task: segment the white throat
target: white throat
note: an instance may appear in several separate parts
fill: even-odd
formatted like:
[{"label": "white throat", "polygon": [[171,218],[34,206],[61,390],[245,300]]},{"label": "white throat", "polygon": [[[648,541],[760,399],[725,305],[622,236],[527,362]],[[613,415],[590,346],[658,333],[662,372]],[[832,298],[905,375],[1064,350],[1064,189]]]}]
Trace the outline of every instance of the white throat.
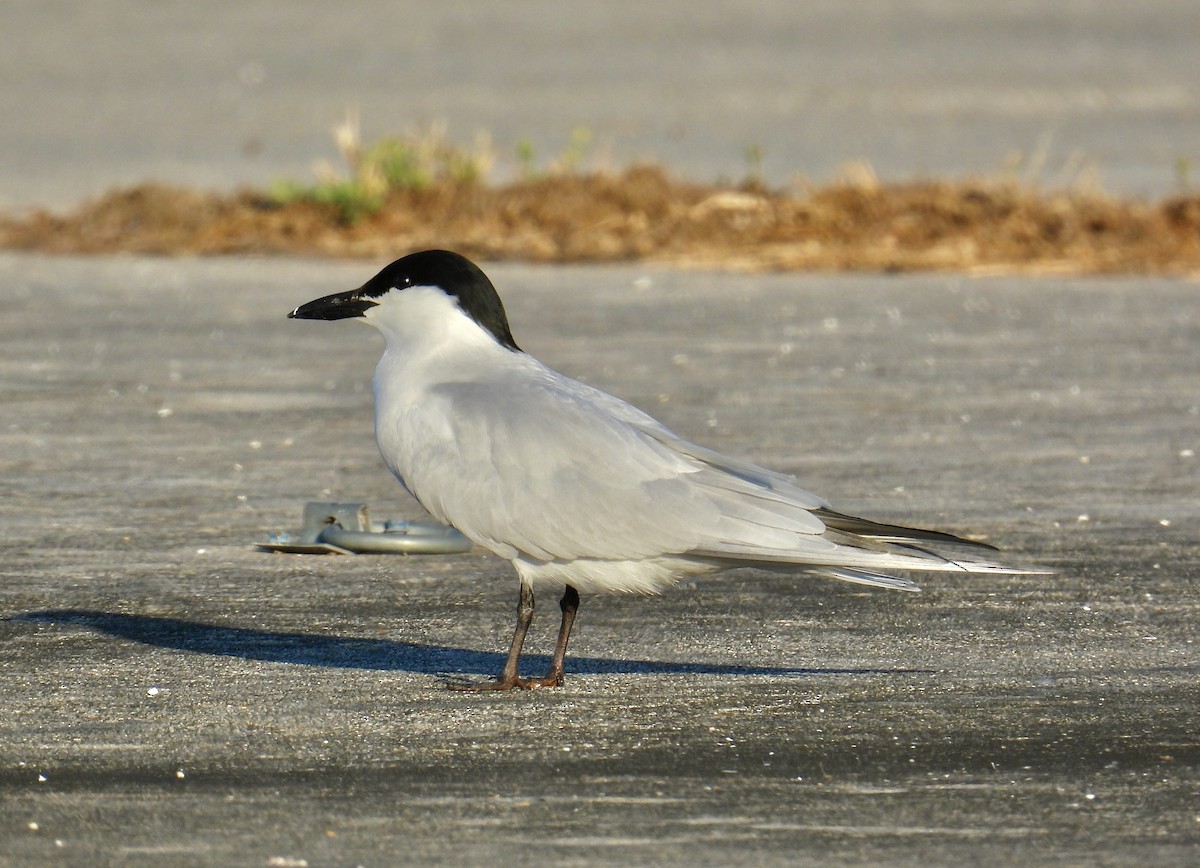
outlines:
[{"label": "white throat", "polygon": [[364,319],[380,331],[389,350],[398,349],[414,356],[438,354],[460,348],[479,347],[490,344],[498,350],[505,351],[495,340],[493,336],[464,312],[453,297],[436,287],[416,286],[400,290],[394,290],[381,298],[380,303],[365,312]]},{"label": "white throat", "polygon": [[376,369],[374,381],[377,419],[411,411],[439,384],[458,382],[487,382],[501,372],[528,359],[523,353],[512,351],[498,343],[490,332],[465,313],[454,299],[439,288],[418,286],[394,291],[383,297],[380,304],[366,311],[364,318],[384,336],[385,349]]}]

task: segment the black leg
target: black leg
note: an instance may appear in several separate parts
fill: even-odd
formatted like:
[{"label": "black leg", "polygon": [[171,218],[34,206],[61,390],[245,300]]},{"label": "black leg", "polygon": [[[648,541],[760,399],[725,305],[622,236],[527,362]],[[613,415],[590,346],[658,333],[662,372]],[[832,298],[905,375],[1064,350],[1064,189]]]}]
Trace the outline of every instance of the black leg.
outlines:
[{"label": "black leg", "polygon": [[525,638],[534,616],[535,604],[534,594],[531,587],[522,582],[520,586],[520,591],[517,610],[517,620],[508,656],[503,671],[496,681],[465,685],[451,685],[449,689],[462,691],[507,690],[516,687],[527,689],[534,686],[541,686],[536,682],[527,682],[519,677],[519,663]]},{"label": "black leg", "polygon": [[541,686],[563,686],[565,669],[564,662],[568,643],[573,624],[579,605],[580,599],[577,591],[572,585],[566,585],[563,596],[560,601],[560,606],[562,617],[559,633],[552,659],[551,666],[546,676],[541,682]]},{"label": "black leg", "polygon": [[508,656],[499,680],[503,682],[509,682],[516,683],[519,679],[519,664],[524,641],[534,616],[535,604],[535,598],[531,587],[522,582],[520,588],[517,612],[517,620]]}]

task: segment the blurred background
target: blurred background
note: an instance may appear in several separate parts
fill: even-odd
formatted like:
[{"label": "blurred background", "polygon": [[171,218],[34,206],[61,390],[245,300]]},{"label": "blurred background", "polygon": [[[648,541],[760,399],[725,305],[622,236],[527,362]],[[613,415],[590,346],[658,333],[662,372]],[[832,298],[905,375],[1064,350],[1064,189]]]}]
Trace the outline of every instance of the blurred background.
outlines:
[{"label": "blurred background", "polygon": [[495,181],[516,169],[521,148],[549,158],[586,129],[591,159],[616,167],[643,160],[659,161],[678,176],[706,182],[760,176],[770,184],[828,180],[848,163],[864,163],[885,180],[1007,172],[1050,186],[1096,182],[1110,193],[1147,197],[1173,193],[1194,183],[1192,163],[1200,160],[1200,70],[1195,53],[1200,7],[1194,0],[1018,2],[997,4],[969,0],[697,3],[614,0],[590,4],[526,0],[426,3],[221,0],[3,0],[0,16],[5,48],[0,55],[0,208],[70,205],[116,185],[157,180],[221,190],[283,178],[310,179],[316,159],[337,159],[330,129],[356,111],[366,140],[444,122],[449,140],[467,144],[486,133],[496,148]]}]

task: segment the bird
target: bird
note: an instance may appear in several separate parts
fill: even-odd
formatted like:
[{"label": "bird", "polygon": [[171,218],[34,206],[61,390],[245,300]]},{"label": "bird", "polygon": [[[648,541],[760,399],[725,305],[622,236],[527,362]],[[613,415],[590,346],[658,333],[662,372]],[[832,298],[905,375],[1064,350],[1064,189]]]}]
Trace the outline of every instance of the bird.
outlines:
[{"label": "bird", "polygon": [[[818,576],[909,592],[919,587],[891,571],[1028,572],[991,561],[992,545],[943,532],[877,522],[838,512],[823,498],[800,487],[794,478],[692,443],[624,400],[551,369],[518,347],[496,287],[474,262],[449,250],[423,250],[395,260],[358,288],[302,303],[287,316],[302,320],[359,320],[379,330],[385,344],[373,376],[375,435],[383,462],[406,490],[433,516],[514,566],[519,582],[517,620],[503,670],[493,680],[449,685],[455,689],[502,690],[563,686],[567,647],[583,593],[659,594],[682,579],[742,566]],[[521,651],[535,612],[535,590],[562,588],[560,626],[548,673],[540,679],[521,676]]]}]

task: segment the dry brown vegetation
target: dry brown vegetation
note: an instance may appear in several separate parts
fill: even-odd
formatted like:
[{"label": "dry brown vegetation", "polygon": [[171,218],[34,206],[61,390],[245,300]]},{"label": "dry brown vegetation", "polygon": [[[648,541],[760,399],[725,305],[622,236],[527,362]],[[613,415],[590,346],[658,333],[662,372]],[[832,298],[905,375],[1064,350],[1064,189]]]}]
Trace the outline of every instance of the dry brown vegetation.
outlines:
[{"label": "dry brown vegetation", "polygon": [[350,220],[334,206],[311,201],[286,201],[253,189],[224,194],[151,184],[116,190],[65,213],[36,212],[0,218],[0,246],[49,252],[183,254],[294,254],[385,259],[425,247],[447,247],[481,259],[574,262],[651,260],[681,265],[751,270],[952,270],[972,272],[1200,274],[1200,194],[1183,195],[1152,203],[1121,200],[1093,191],[1046,192],[1014,181],[986,179],[889,184],[867,176],[798,191],[772,191],[755,184],[711,185],[675,180],[659,167],[643,166],[616,172],[575,173],[529,178],[502,185],[443,178],[419,189],[391,190],[378,210]]}]

